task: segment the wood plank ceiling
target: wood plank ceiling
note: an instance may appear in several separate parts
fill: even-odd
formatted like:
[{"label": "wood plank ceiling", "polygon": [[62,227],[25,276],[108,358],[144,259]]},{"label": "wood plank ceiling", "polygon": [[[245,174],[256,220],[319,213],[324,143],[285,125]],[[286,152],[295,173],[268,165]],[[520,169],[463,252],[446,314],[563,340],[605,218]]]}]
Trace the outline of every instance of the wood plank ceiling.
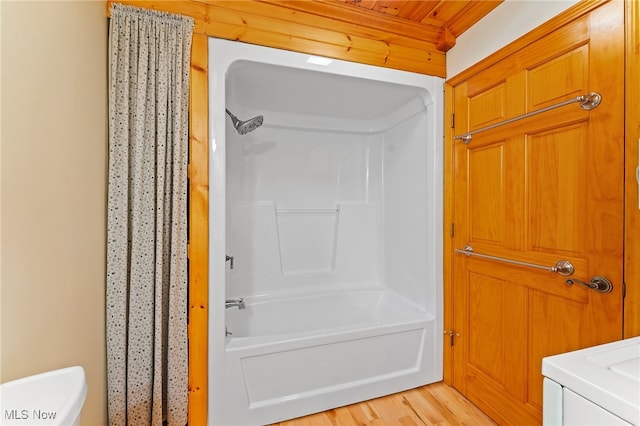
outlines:
[{"label": "wood plank ceiling", "polygon": [[[379,13],[414,22],[433,29],[440,34],[447,32],[455,39],[500,4],[503,0],[491,1],[474,0],[470,1],[452,0],[333,0],[343,2],[348,5],[375,13]],[[431,39],[426,41],[438,42],[438,40]]]}]

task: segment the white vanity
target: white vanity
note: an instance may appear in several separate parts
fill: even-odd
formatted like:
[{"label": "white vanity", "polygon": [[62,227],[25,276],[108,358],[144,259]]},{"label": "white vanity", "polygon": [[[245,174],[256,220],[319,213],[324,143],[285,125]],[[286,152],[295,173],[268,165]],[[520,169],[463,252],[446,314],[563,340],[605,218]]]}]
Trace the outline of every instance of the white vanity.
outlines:
[{"label": "white vanity", "polygon": [[544,376],[543,425],[578,425],[582,426],[595,425],[603,426],[624,425],[640,425],[640,336],[606,344],[544,358],[542,364],[542,372]]}]

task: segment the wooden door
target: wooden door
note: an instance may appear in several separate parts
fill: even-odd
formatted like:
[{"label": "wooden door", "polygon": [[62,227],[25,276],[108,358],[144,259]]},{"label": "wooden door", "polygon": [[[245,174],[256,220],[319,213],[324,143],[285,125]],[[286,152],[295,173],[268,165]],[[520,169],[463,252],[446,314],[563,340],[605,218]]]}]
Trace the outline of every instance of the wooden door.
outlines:
[{"label": "wooden door", "polygon": [[[452,250],[469,245],[478,253],[550,267],[560,260],[570,260],[576,271],[569,277],[539,269],[488,259],[451,253],[454,345],[452,384],[500,424],[540,424],[542,404],[541,359],[545,356],[622,338],[623,205],[624,41],[623,2],[613,1],[592,10],[453,87],[455,136],[522,115],[594,91],[601,93],[602,103],[589,112],[574,103],[473,135],[469,144],[453,140]],[[612,281],[614,290],[605,295],[577,284],[566,285],[567,277],[587,281],[598,274]]]}]

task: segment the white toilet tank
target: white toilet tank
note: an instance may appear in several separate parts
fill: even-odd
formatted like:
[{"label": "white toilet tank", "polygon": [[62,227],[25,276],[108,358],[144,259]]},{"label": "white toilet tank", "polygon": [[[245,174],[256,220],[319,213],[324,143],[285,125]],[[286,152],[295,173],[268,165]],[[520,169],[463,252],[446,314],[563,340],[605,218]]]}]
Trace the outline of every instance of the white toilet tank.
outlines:
[{"label": "white toilet tank", "polygon": [[20,425],[25,426],[50,425],[79,426],[81,410],[85,400],[87,392],[85,373],[82,367],[76,366],[67,368],[51,371],[0,384],[0,425]]}]

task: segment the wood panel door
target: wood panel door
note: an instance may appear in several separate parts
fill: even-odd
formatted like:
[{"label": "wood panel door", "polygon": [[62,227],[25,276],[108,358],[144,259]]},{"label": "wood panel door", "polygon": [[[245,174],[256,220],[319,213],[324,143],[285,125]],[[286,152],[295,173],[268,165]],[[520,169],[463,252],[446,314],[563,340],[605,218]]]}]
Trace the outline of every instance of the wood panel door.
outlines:
[{"label": "wood panel door", "polygon": [[[622,338],[623,266],[624,45],[623,2],[613,1],[596,8],[453,87],[454,135],[459,135],[568,100],[593,91],[601,93],[602,103],[589,112],[574,103],[472,135],[470,144],[453,140],[452,249],[473,246],[473,252],[550,267],[560,260],[569,260],[576,271],[569,277],[548,271],[484,258],[452,253],[453,357],[452,384],[500,424],[540,424],[542,404],[542,357]],[[588,282],[594,276],[606,276],[614,286],[606,295],[577,284],[567,286],[568,277]]]}]

